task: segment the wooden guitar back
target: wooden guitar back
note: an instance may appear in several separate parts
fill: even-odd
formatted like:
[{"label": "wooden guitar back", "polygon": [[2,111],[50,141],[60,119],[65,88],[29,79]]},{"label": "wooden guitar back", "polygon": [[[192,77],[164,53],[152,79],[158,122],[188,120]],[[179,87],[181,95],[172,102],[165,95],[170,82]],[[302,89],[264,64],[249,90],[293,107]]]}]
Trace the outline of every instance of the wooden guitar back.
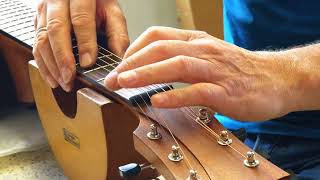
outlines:
[{"label": "wooden guitar back", "polygon": [[[85,180],[92,179],[96,180],[103,179],[120,179],[117,167],[132,162],[139,162],[144,159],[138,154],[134,150],[132,133],[138,124],[137,120],[133,120],[136,116],[132,112],[120,105],[112,102],[104,96],[100,95],[94,91],[87,88],[81,89],[77,91],[77,111],[74,118],[70,118],[63,113],[56,102],[56,98],[52,92],[51,88],[47,86],[41,78],[34,61],[31,61],[29,68],[34,95],[41,120],[51,147],[56,157],[63,169],[65,173],[70,179],[81,180]],[[66,102],[65,106],[71,105]]]},{"label": "wooden guitar back", "polygon": [[34,59],[33,58],[31,51],[32,50],[25,47],[13,40],[7,37],[2,34],[0,34],[0,53],[5,61],[9,69],[9,71],[14,83],[16,91],[16,95],[19,102],[26,103],[34,103],[32,91],[30,82],[29,78],[28,67],[28,60]]}]

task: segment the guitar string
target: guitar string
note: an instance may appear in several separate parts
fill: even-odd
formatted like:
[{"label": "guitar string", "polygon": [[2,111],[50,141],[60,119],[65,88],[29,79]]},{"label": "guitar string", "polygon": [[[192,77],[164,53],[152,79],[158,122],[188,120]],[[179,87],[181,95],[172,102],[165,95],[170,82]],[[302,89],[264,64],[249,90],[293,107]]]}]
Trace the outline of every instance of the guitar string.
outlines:
[{"label": "guitar string", "polygon": [[[155,117],[163,122],[168,130],[171,136],[175,142],[176,144],[180,149],[182,154],[185,158],[186,162],[187,167],[188,165],[189,170],[192,170],[193,168],[188,158],[181,147],[179,142],[177,140],[172,132],[171,128],[168,125],[165,119],[161,117],[160,119],[158,115],[157,117],[157,115],[149,106],[145,101],[143,97],[140,95],[139,95],[142,99],[144,102],[146,106],[149,110]],[[108,58],[116,63],[120,63],[121,62],[117,62],[113,59],[107,56],[107,58]],[[148,92],[149,91],[142,91],[143,92],[147,94],[149,98],[150,96]],[[108,63],[101,59],[100,60],[106,63]],[[110,70],[103,68],[104,69],[110,72]],[[137,90],[141,92],[141,90],[138,88]],[[111,65],[112,66],[115,68],[115,66]],[[148,115],[146,114],[145,114],[146,116]],[[107,49],[106,51],[108,52]],[[120,59],[119,56],[118,58]],[[127,90],[129,89],[124,89]],[[160,125],[159,127],[161,127]]]},{"label": "guitar string", "polygon": [[[194,121],[204,128],[206,130],[213,135],[218,139],[219,139],[219,135],[210,128],[209,126],[202,122],[200,122],[195,119],[194,120]],[[246,158],[246,156],[241,153],[241,152],[236,149],[230,144],[225,144],[229,147],[243,157]],[[108,58],[114,62],[119,64],[122,62],[118,62],[113,59],[109,57],[106,58]],[[102,47],[101,47],[102,49],[111,54],[112,54],[111,52],[107,50]],[[166,86],[172,90],[172,89],[169,85],[165,84]],[[115,55],[117,58],[121,59],[121,58]],[[198,117],[194,114],[192,114],[196,117]],[[164,92],[165,90],[161,87]],[[149,99],[150,97],[148,93]],[[172,135],[174,138],[173,134]],[[105,63],[107,63],[106,61]],[[193,121],[193,118],[192,119]],[[169,131],[169,128],[168,129]]]},{"label": "guitar string", "polygon": [[[216,140],[219,140],[220,138],[220,136],[205,123],[201,121],[199,121],[197,120],[197,116],[195,112],[191,109],[193,108],[188,107],[184,107],[181,109],[182,108],[178,108],[182,111],[183,111],[182,109],[185,109],[188,113],[189,111],[189,114],[185,113],[183,114],[187,114],[191,119],[192,120],[193,120],[209,132],[209,133],[217,138]],[[225,144],[232,149],[240,155],[245,158],[247,157],[244,155],[239,151],[232,146],[230,145],[232,144]],[[170,88],[171,91],[173,89],[169,86],[171,85],[168,85],[166,86]],[[192,115],[193,117],[190,116]],[[227,131],[230,133],[228,130]],[[191,110],[191,114],[190,112]]]},{"label": "guitar string", "polygon": [[[139,95],[144,102],[146,106],[149,110],[155,117],[163,122],[167,128],[171,136],[177,145],[179,147],[180,147],[181,152],[184,156],[186,161],[186,165],[188,166],[189,170],[193,169],[191,164],[186,155],[179,144],[179,143],[175,137],[174,136],[171,129],[170,128],[164,118],[159,118],[157,114],[152,110],[151,110],[150,106],[149,106],[141,95],[140,93]],[[113,59],[109,57],[111,56],[103,56],[101,57],[106,57],[116,63],[121,63],[116,61]],[[109,63],[105,61],[98,56],[98,59],[105,63]],[[145,93],[150,97],[148,91],[142,91]],[[112,53],[107,50],[103,48],[106,52],[110,53]],[[109,72],[111,71],[108,69],[102,68]],[[114,69],[116,67],[112,65],[111,65]],[[123,89],[127,91],[131,89]],[[99,52],[100,54],[104,55],[103,53]],[[138,89],[141,93],[141,90],[139,88]],[[98,64],[96,65],[101,66],[102,65]],[[147,115],[146,113],[143,114]],[[120,59],[119,56],[118,58]],[[101,69],[100,67],[98,68]],[[114,55],[113,53],[112,55]],[[113,62],[112,64],[114,64]],[[159,127],[161,127],[160,125]]]}]

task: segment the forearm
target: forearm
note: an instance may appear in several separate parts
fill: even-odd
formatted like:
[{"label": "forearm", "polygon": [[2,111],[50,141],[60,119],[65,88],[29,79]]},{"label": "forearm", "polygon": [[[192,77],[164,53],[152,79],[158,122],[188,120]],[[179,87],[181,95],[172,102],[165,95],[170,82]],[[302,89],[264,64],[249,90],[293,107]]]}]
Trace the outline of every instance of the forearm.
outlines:
[{"label": "forearm", "polygon": [[287,67],[285,67],[288,76],[286,78],[289,82],[291,92],[288,92],[290,100],[288,100],[288,106],[292,108],[292,111],[316,110],[320,110],[320,44],[315,44],[306,46],[295,48],[288,50],[276,52],[274,54],[276,60],[284,61]]}]

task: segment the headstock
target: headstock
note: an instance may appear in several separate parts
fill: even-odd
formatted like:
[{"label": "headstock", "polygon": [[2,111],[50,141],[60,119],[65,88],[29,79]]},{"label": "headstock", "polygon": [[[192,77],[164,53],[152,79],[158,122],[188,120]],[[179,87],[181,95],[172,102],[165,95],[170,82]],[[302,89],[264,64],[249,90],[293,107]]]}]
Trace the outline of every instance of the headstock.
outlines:
[{"label": "headstock", "polygon": [[[198,179],[222,179],[281,179],[289,176],[287,173],[271,163],[258,154],[254,152],[240,141],[231,133],[224,129],[222,125],[213,117],[213,111],[204,109],[203,107],[187,107],[176,109],[159,109],[148,107],[142,107],[142,111],[148,116],[140,115],[140,124],[134,133],[135,148],[152,164],[156,167],[160,174],[169,179]],[[155,134],[155,125],[157,128],[157,134],[163,138],[149,138],[150,134]],[[150,129],[150,123],[154,125]]]}]

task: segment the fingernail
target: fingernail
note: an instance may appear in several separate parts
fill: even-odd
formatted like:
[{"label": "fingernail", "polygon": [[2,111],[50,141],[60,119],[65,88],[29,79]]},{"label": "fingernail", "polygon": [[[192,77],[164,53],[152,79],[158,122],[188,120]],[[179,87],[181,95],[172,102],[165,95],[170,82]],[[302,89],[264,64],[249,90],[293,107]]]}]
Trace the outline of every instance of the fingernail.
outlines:
[{"label": "fingernail", "polygon": [[131,85],[135,84],[135,83],[137,80],[137,73],[134,71],[126,71],[128,72],[124,72],[120,74],[119,75],[119,83],[120,81],[123,85],[127,86],[125,85]]},{"label": "fingernail", "polygon": [[56,81],[49,76],[46,78],[46,79],[48,83],[51,88],[56,88],[58,85]]},{"label": "fingernail", "polygon": [[69,92],[71,91],[71,87],[69,85],[63,84],[61,85],[60,85],[64,91]]},{"label": "fingernail", "polygon": [[71,87],[65,84],[66,83],[62,80],[64,79],[59,78],[58,80],[59,84],[64,91],[69,92],[71,91]]},{"label": "fingernail", "polygon": [[105,84],[107,88],[112,89],[114,89],[116,85],[115,84],[117,83],[117,79],[118,75],[117,71],[113,71],[109,73],[106,77],[104,81],[104,85]]},{"label": "fingernail", "polygon": [[80,63],[81,67],[87,67],[91,65],[92,63],[92,59],[89,53],[87,53],[83,54],[80,58]]},{"label": "fingernail", "polygon": [[72,77],[72,72],[68,67],[64,66],[61,71],[62,75],[63,82],[66,84],[67,84],[71,81]]}]

